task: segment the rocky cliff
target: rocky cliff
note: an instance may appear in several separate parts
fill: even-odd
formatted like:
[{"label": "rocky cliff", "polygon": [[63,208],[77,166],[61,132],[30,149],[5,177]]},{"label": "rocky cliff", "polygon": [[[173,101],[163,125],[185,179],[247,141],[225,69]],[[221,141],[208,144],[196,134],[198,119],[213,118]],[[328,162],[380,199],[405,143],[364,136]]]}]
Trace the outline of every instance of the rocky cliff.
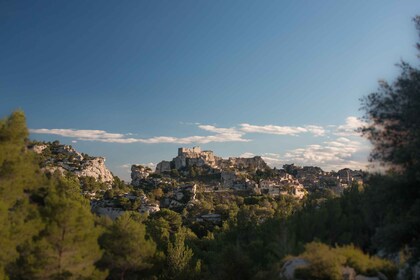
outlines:
[{"label": "rocky cliff", "polygon": [[68,145],[62,145],[57,142],[52,143],[34,144],[29,147],[31,150],[40,155],[42,169],[46,172],[52,173],[56,171],[63,173],[67,171],[72,173],[78,177],[92,177],[101,182],[111,184],[113,183],[114,179],[112,174],[105,165],[105,157],[93,157],[80,153]]},{"label": "rocky cliff", "polygon": [[152,171],[150,168],[142,166],[143,165],[132,165],[131,168],[131,176],[132,182],[131,180],[131,185],[135,187],[139,187],[141,184],[141,182],[149,177],[150,173],[152,173]]},{"label": "rocky cliff", "polygon": [[265,161],[259,156],[254,156],[256,157],[249,158],[231,157],[228,159],[220,159],[217,161],[217,165],[222,169],[228,169],[247,170],[251,171],[262,170],[269,168]]},{"label": "rocky cliff", "polygon": [[244,169],[254,171],[259,169],[263,170],[269,167],[268,166],[261,157],[257,156],[252,158],[236,158],[232,157],[228,159],[224,159],[214,155],[213,151],[208,151],[210,150],[203,151],[198,147],[191,148],[178,148],[178,155],[170,161],[163,161],[158,164],[156,168],[156,173],[162,173],[167,172],[173,169],[182,170],[180,169],[196,166],[200,167],[205,166],[215,169],[223,170],[228,169],[238,169],[242,170]]}]

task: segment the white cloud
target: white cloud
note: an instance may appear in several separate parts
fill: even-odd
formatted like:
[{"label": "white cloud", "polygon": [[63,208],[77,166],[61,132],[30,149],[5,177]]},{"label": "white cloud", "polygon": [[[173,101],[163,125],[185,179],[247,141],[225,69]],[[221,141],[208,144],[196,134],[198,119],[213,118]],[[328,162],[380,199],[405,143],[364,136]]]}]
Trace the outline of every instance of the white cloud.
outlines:
[{"label": "white cloud", "polygon": [[234,128],[219,128],[212,125],[198,125],[199,128],[203,130],[220,134],[244,134],[238,131]]},{"label": "white cloud", "polygon": [[303,127],[299,126],[287,126],[267,125],[257,126],[259,125],[254,125],[243,123],[239,125],[241,126],[240,130],[247,133],[260,133],[264,134],[283,135],[297,136],[298,134],[305,133],[311,133],[315,136],[323,136],[326,132],[324,128],[321,126],[312,125],[308,125]]},{"label": "white cloud", "polygon": [[214,126],[206,125],[199,125],[198,127],[206,131],[213,132],[215,135],[201,136],[175,137],[167,136],[162,136],[147,138],[138,138],[126,137],[131,134],[110,133],[102,130],[87,130],[65,129],[30,129],[30,133],[41,134],[45,134],[58,135],[64,137],[74,138],[78,140],[87,141],[95,141],[111,143],[120,143],[124,144],[131,143],[142,143],[151,144],[166,143],[189,144],[195,143],[200,144],[204,144],[212,142],[247,142],[251,140],[242,138],[244,133],[231,128],[218,128]]},{"label": "white cloud", "polygon": [[355,159],[366,151],[366,143],[362,143],[362,139],[352,140],[344,137],[340,137],[331,141],[325,141],[322,145],[316,144],[308,145],[304,148],[300,148],[289,151],[284,154],[283,161],[290,163],[296,163],[300,165],[315,165],[327,169],[337,169],[345,167],[360,169],[358,168],[365,168],[367,164],[367,159]]},{"label": "white cloud", "polygon": [[[280,154],[270,153],[263,153],[261,157],[269,166],[273,167],[277,167],[281,166]],[[252,158],[256,156],[258,156],[257,155],[251,152],[244,152],[246,153],[242,153],[239,157],[246,158]]]},{"label": "white cloud", "polygon": [[263,156],[275,158],[280,158],[280,154],[274,153],[263,153]]},{"label": "white cloud", "polygon": [[283,163],[284,164],[282,160],[281,159],[281,155],[276,153],[263,153],[262,155],[262,159],[271,167],[281,167]]},{"label": "white cloud", "polygon": [[244,152],[246,153],[243,153],[239,156],[242,158],[252,158],[256,156],[254,153],[248,152]]},{"label": "white cloud", "polygon": [[307,132],[305,131],[307,130],[302,127],[292,127],[284,126],[266,125],[260,126],[243,123],[244,124],[240,124],[241,128],[241,130],[247,133],[261,133],[265,134],[286,135],[296,135],[303,132]]},{"label": "white cloud", "polygon": [[[247,142],[252,141],[244,136],[250,133],[259,133],[263,134],[293,136],[302,135],[317,137],[322,135],[327,139],[340,137],[335,139],[314,145],[308,145],[303,148],[291,150],[283,155],[268,153],[262,155],[266,162],[273,166],[279,166],[283,162],[288,162],[295,161],[296,163],[326,165],[338,164],[342,162],[347,162],[351,161],[354,155],[358,153],[361,148],[359,140],[349,140],[354,139],[357,134],[354,129],[366,124],[354,116],[350,116],[346,118],[345,124],[339,125],[328,125],[324,126],[314,125],[290,126],[279,126],[270,124],[266,125],[254,125],[246,123],[242,123],[235,127],[226,128],[198,123],[188,123],[188,125],[194,125],[211,135],[196,135],[183,137],[165,136],[158,136],[147,138],[142,138],[136,137],[131,133],[124,134],[120,133],[113,133],[102,130],[53,129],[30,129],[30,133],[57,135],[72,138],[72,142],[83,141],[93,141],[124,144],[131,143],[160,144],[160,143],[191,144],[222,143],[229,142]],[[241,156],[255,156],[251,152]]]},{"label": "white cloud", "polygon": [[77,138],[80,140],[98,140],[98,141],[106,139],[120,139],[124,137],[124,134],[114,133],[109,133],[105,131],[101,130],[87,130],[65,129],[30,129],[30,133],[44,134],[48,134],[57,135],[65,137]]},{"label": "white cloud", "polygon": [[326,132],[326,130],[321,126],[312,125],[308,125],[304,127],[308,130],[307,131],[311,133],[315,136],[324,136]]},{"label": "white cloud", "polygon": [[346,120],[345,124],[337,126],[336,130],[335,130],[334,134],[338,136],[357,136],[360,134],[356,132],[356,128],[357,129],[367,124],[365,123],[367,122],[362,121],[356,117],[352,116],[350,116],[346,118]]}]

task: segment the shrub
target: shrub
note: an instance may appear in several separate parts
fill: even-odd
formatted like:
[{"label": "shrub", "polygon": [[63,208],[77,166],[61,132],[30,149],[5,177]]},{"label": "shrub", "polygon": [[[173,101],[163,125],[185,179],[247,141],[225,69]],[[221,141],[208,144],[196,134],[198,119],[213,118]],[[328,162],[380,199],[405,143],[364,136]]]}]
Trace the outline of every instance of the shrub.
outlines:
[{"label": "shrub", "polygon": [[322,279],[329,280],[342,279],[341,271],[341,267],[346,266],[354,268],[357,273],[368,276],[377,276],[379,272],[383,273],[390,279],[394,279],[397,271],[396,267],[391,261],[383,259],[363,253],[363,251],[351,245],[340,247],[332,248],[320,242],[312,242],[305,245],[305,250],[299,257],[307,260],[310,264],[309,266],[295,269],[295,277],[299,279]]},{"label": "shrub", "polygon": [[334,280],[338,280],[342,279],[341,270],[341,266],[345,263],[345,259],[342,255],[337,255],[335,251],[326,245],[322,243],[318,242],[313,242],[305,245],[305,249],[304,253],[299,256],[307,260],[310,264],[308,267],[296,269],[295,273],[295,277],[301,279],[317,279]]},{"label": "shrub", "polygon": [[338,247],[334,249],[338,255],[344,256],[346,259],[346,265],[347,265],[355,269],[358,274],[362,274],[368,276],[376,276],[380,272],[384,273],[388,278],[392,278],[396,271],[396,267],[391,261],[387,260],[374,256],[369,256],[368,254],[364,254],[359,248],[357,248],[352,245],[346,245],[348,246]]}]

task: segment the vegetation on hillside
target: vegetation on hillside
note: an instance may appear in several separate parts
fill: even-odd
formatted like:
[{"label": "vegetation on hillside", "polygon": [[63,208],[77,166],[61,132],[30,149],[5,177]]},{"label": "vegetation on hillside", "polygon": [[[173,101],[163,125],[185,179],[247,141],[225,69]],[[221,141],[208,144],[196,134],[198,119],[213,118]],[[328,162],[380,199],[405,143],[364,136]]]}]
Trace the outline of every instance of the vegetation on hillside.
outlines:
[{"label": "vegetation on hillside", "polygon": [[[204,209],[220,211],[225,218],[223,223],[203,225],[191,222],[194,213],[184,212],[179,213],[165,209],[148,216],[128,211],[114,221],[93,215],[88,201],[83,195],[79,182],[74,177],[55,174],[47,176],[42,173],[35,154],[27,149],[28,137],[24,113],[18,110],[0,122],[0,232],[0,279],[268,279],[278,277],[281,264],[294,254],[308,261],[310,265],[295,272],[303,279],[340,279],[340,267],[346,265],[365,275],[376,275],[380,272],[392,280],[400,266],[417,263],[420,259],[420,70],[402,61],[400,75],[392,85],[381,81],[379,91],[361,99],[367,125],[360,130],[373,143],[372,159],[383,164],[387,169],[386,174],[371,174],[366,186],[353,185],[339,197],[317,192],[300,202],[288,197],[273,199],[266,197],[220,197],[205,195],[199,198]],[[81,186],[86,189],[99,188],[92,180],[84,179]],[[379,258],[378,253],[386,257],[399,256],[399,263]],[[420,34],[420,16],[414,21]],[[125,189],[124,183],[117,180],[118,189]],[[126,204],[127,211],[133,205]],[[197,170],[191,170],[198,177]]]}]

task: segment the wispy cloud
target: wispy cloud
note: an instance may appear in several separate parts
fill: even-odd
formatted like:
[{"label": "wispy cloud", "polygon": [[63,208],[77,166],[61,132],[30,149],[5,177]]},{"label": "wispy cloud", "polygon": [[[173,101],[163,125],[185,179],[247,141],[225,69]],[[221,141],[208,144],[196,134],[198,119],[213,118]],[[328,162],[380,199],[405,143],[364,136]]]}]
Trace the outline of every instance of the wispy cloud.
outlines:
[{"label": "wispy cloud", "polygon": [[308,145],[305,147],[292,150],[285,153],[283,157],[283,162],[296,163],[302,165],[315,165],[320,166],[326,169],[335,169],[344,167],[357,168],[365,168],[367,164],[367,158],[357,159],[362,154],[366,154],[367,150],[366,145],[362,139],[352,140],[344,137],[340,137],[331,141],[325,141],[322,145],[316,144]]},{"label": "wispy cloud", "polygon": [[[278,167],[283,166],[281,165],[285,163],[281,160],[281,158],[280,154],[272,153],[263,153],[261,156],[262,158],[269,166],[274,167]],[[251,152],[245,152],[240,155],[240,157],[245,158],[251,158],[256,156],[257,155]]]},{"label": "wispy cloud", "polygon": [[110,133],[103,130],[86,130],[66,129],[30,129],[30,133],[42,134],[46,134],[57,135],[65,137],[77,138],[80,140],[98,140],[98,141],[106,139],[121,139],[125,137],[125,134],[114,133]]},{"label": "wispy cloud", "polygon": [[252,158],[256,156],[254,153],[248,152],[244,152],[246,153],[242,153],[239,157],[244,158]]},{"label": "wispy cloud", "polygon": [[[160,136],[145,138],[136,137],[131,133],[124,134],[120,133],[113,133],[102,130],[54,129],[29,129],[32,134],[48,134],[71,138],[71,142],[84,141],[92,141],[112,143],[143,143],[148,144],[171,143],[188,145],[189,144],[199,144],[233,142],[248,142],[252,140],[245,137],[249,134],[260,134],[290,136],[305,135],[308,144],[315,141],[314,137],[325,136],[323,143],[319,138],[316,144],[311,144],[281,153],[262,153],[262,157],[271,167],[280,167],[286,163],[295,163],[301,165],[317,165],[327,170],[345,167],[356,168],[364,168],[367,164],[367,157],[369,149],[368,142],[360,137],[356,129],[366,124],[356,117],[350,116],[345,119],[345,124],[320,126],[318,125],[284,126],[270,124],[264,125],[255,125],[243,123],[236,126],[227,128],[198,123],[187,123],[194,126],[210,135],[196,135],[183,137],[165,136]],[[249,152],[245,152],[240,157],[253,157],[257,154]],[[118,168],[129,170],[131,165],[125,165]],[[153,163],[147,165],[153,166]]]},{"label": "wispy cloud", "polygon": [[345,124],[337,126],[336,131],[333,133],[338,136],[355,136],[360,134],[356,131],[356,130],[361,127],[366,125],[366,122],[362,121],[358,118],[353,116],[350,116],[346,118]]},{"label": "wispy cloud", "polygon": [[311,125],[303,126],[288,126],[266,125],[253,125],[245,123],[241,123],[240,126],[240,130],[247,133],[260,133],[264,134],[283,135],[297,136],[298,134],[305,133],[311,133],[316,136],[323,136],[326,131],[322,126]]},{"label": "wispy cloud", "polygon": [[44,128],[38,129],[30,129],[30,132],[36,134],[47,134],[73,138],[73,141],[94,141],[112,143],[119,143],[123,144],[134,143],[158,144],[163,143],[190,144],[199,144],[233,142],[247,142],[252,141],[244,136],[248,134],[264,134],[288,136],[296,136],[304,134],[311,135],[315,137],[324,136],[328,137],[333,136],[343,136],[348,137],[357,135],[355,130],[359,127],[365,124],[357,118],[352,116],[346,119],[345,124],[339,125],[329,125],[325,126],[313,125],[291,126],[282,126],[270,124],[264,125],[256,125],[245,123],[240,124],[235,127],[226,128],[197,123],[188,123],[188,125],[194,125],[203,131],[209,132],[212,135],[196,135],[183,137],[165,136],[160,136],[145,138],[134,137],[135,134],[129,133],[125,134],[119,133],[113,133],[102,130],[55,129],[48,129]]},{"label": "wispy cloud", "polygon": [[264,153],[262,156],[263,159],[269,166],[274,167],[278,167],[283,166],[281,165],[285,163],[281,160],[281,156],[280,154],[272,153]]},{"label": "wispy cloud", "polygon": [[213,132],[215,135],[179,137],[166,136],[162,136],[147,138],[139,138],[127,137],[132,134],[111,133],[101,130],[88,130],[66,129],[30,129],[30,132],[36,134],[45,134],[56,135],[64,137],[74,138],[78,140],[87,141],[94,141],[112,143],[120,143],[124,144],[131,143],[142,143],[151,144],[166,143],[189,144],[193,143],[202,144],[213,142],[247,142],[251,140],[243,138],[244,133],[231,128],[219,128],[209,125],[199,125],[198,127],[206,131]]}]

